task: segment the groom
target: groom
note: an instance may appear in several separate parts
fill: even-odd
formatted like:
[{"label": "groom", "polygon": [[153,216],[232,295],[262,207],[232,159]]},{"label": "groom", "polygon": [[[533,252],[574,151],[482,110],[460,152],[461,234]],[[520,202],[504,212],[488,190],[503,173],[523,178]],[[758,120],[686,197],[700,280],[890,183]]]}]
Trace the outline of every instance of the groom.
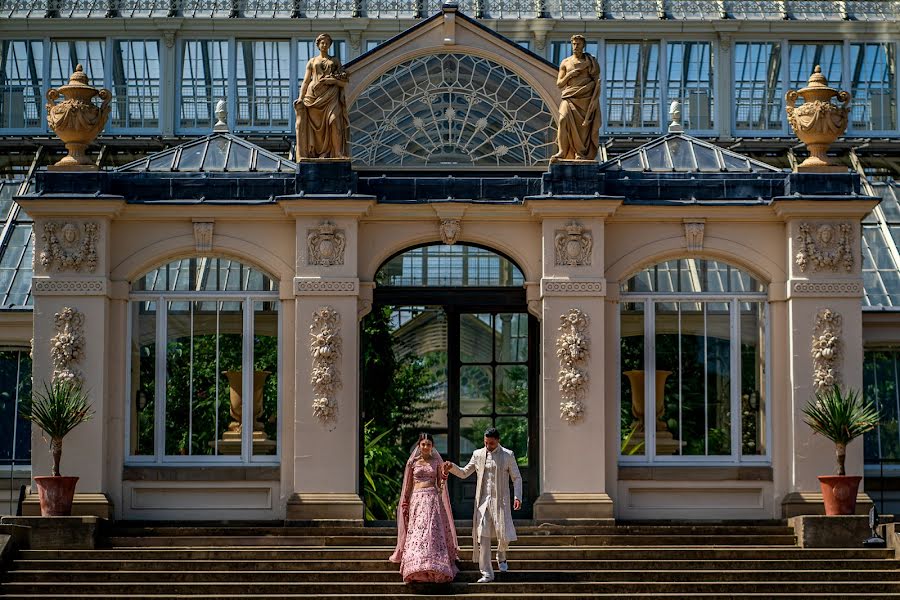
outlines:
[{"label": "groom", "polygon": [[513,511],[521,507],[522,482],[516,459],[512,451],[499,445],[500,435],[496,428],[492,427],[484,432],[484,447],[475,451],[467,465],[462,469],[448,461],[443,464],[444,473],[451,473],[463,479],[477,471],[476,499],[472,530],[473,540],[473,561],[478,561],[482,576],[478,583],[494,581],[494,573],[491,563],[491,538],[498,539],[497,561],[501,572],[507,572],[506,552],[508,543],[517,539],[510,509],[509,478],[513,480],[514,494]]}]

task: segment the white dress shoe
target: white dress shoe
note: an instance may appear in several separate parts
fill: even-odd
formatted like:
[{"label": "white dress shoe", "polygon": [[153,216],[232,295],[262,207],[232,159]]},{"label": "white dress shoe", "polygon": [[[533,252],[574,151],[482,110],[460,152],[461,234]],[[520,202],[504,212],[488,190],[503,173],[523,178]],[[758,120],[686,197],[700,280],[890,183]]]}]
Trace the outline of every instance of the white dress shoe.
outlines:
[{"label": "white dress shoe", "polygon": [[509,570],[508,563],[507,561],[503,561],[498,563],[499,569],[502,572],[506,572]]},{"label": "white dress shoe", "polygon": [[478,583],[489,583],[493,581],[493,578],[490,578],[486,576],[482,576],[477,582]]}]

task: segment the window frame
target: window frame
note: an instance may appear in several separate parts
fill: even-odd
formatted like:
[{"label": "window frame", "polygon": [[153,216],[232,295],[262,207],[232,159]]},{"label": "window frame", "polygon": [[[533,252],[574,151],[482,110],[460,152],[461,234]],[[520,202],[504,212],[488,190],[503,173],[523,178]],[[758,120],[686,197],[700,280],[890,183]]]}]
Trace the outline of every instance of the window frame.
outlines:
[{"label": "window frame", "polygon": [[[643,303],[644,371],[656,372],[656,346],[655,323],[657,303],[712,302],[726,302],[730,303],[729,324],[730,370],[731,454],[718,456],[683,455],[661,456],[656,454],[656,427],[645,427],[645,452],[640,455],[625,455],[621,454],[622,422],[620,417],[616,418],[617,459],[620,466],[650,465],[695,466],[751,465],[756,466],[772,464],[772,452],[771,351],[770,305],[767,292],[721,293],[669,293],[621,292],[618,304],[619,308],[615,322],[617,378],[616,397],[617,415],[621,415],[622,399],[622,363],[621,310],[624,303]],[[740,305],[743,301],[762,304],[763,333],[764,377],[763,387],[765,394],[765,453],[758,455],[743,455],[741,449],[741,398]],[[644,383],[644,415],[655,415],[655,379],[647,377]],[[641,271],[628,275],[626,281]],[[753,274],[739,269],[755,278]]]},{"label": "window frame", "polygon": [[[277,290],[268,292],[255,291],[185,292],[134,291],[129,293],[127,308],[126,346],[129,358],[132,351],[133,329],[130,317],[133,305],[140,302],[156,302],[156,329],[155,336],[156,349],[154,383],[156,394],[154,405],[154,447],[152,455],[135,455],[131,453],[131,423],[133,416],[133,398],[131,398],[132,366],[130,358],[125,360],[125,421],[124,434],[126,466],[170,465],[195,466],[275,465],[280,464],[284,426],[283,421],[283,307]],[[240,455],[193,455],[189,456],[167,455],[165,450],[167,390],[166,381],[167,352],[159,350],[166,348],[168,324],[167,303],[178,301],[209,301],[222,302],[235,301],[242,302],[242,423],[253,423],[253,384],[254,302],[272,302],[277,309],[277,354],[276,383],[278,426],[275,454],[271,455],[253,455],[252,427],[242,427]]]},{"label": "window frame", "polygon": [[[900,389],[896,385],[900,371],[900,347],[894,346],[875,345],[863,348],[863,365],[868,359],[866,354],[882,352],[890,354],[893,360],[895,389],[895,396],[893,400],[896,406],[900,407]],[[900,461],[892,463],[868,462],[864,452],[864,476],[869,477],[879,477],[883,475],[889,477],[895,477],[900,476]],[[874,432],[878,437],[879,455],[881,454],[881,439],[880,428],[876,428]],[[862,371],[864,379],[861,393],[865,394],[865,366]],[[878,390],[877,377],[877,369],[875,369],[876,378],[875,389]],[[880,407],[882,403],[881,399],[875,398]],[[884,457],[879,456],[879,461]],[[871,432],[863,435],[869,435]]]}]

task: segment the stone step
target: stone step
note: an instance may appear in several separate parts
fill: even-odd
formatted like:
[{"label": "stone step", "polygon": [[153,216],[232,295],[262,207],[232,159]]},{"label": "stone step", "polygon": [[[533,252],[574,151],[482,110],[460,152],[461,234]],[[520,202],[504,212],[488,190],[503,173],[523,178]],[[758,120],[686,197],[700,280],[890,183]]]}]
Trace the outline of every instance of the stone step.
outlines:
[{"label": "stone step", "polygon": [[[789,535],[718,535],[714,537],[699,535],[565,535],[519,536],[519,543],[523,545],[544,546],[661,546],[675,546],[714,545],[735,546],[739,545],[792,546],[796,544],[796,537],[793,533]],[[396,535],[334,536],[239,536],[215,537],[182,535],[178,536],[142,537],[113,537],[109,539],[110,546],[118,547],[190,546],[194,547],[209,546],[314,546],[385,546],[396,542]],[[471,537],[458,534],[460,539]]]},{"label": "stone step", "polygon": [[[818,577],[810,580],[798,580],[787,582],[753,581],[729,582],[657,582],[635,581],[609,582],[567,582],[563,584],[548,582],[507,582],[500,580],[486,584],[453,583],[434,586],[415,586],[419,591],[446,594],[477,593],[504,594],[549,594],[562,592],[581,595],[598,593],[632,595],[653,593],[660,594],[687,594],[712,593],[719,594],[766,593],[770,594],[783,593],[803,594],[812,589],[821,591],[823,587]],[[166,581],[152,583],[154,593],[172,596],[205,594],[221,596],[255,594],[343,594],[353,598],[360,598],[377,594],[408,594],[411,588],[402,583],[372,582],[321,583],[317,582],[259,582],[199,583]],[[69,598],[74,595],[142,594],[147,592],[147,584],[118,582],[100,583],[57,582],[44,584],[32,582],[7,582],[0,585],[0,592],[7,595],[28,594],[55,594],[57,598]],[[855,582],[829,581],[826,588],[833,598],[844,598],[847,594],[900,593],[900,582]]]},{"label": "stone step", "polygon": [[[900,570],[763,570],[607,570],[603,571],[566,569],[562,570],[513,570],[498,575],[498,581],[504,583],[555,583],[564,585],[589,582],[596,583],[628,582],[657,583],[661,582],[698,583],[766,582],[767,584],[799,581],[880,583],[895,584],[900,581]],[[141,584],[174,583],[181,582],[193,584],[229,584],[233,582],[277,584],[312,583],[328,584],[359,583],[399,583],[401,578],[395,567],[395,571],[262,571],[250,570],[200,571],[118,570],[114,571],[72,570],[61,572],[42,570],[17,570],[9,573],[6,580],[12,583],[29,583],[34,585],[94,583]],[[481,575],[474,564],[469,563],[456,579],[456,583],[475,583]]]},{"label": "stone step", "polygon": [[[894,557],[893,550],[867,549],[803,549],[796,547],[583,547],[526,547],[513,544],[508,552],[512,560],[565,560],[658,559],[760,559],[776,560],[785,559],[890,559]],[[227,561],[264,560],[341,560],[386,559],[394,549],[390,546],[378,548],[335,547],[329,548],[302,547],[298,548],[200,548],[196,549],[175,547],[165,548],[76,550],[25,550],[20,553],[20,558],[32,560],[61,559],[68,560],[152,560],[215,559]],[[471,547],[462,547],[461,556],[471,552]]]},{"label": "stone step", "polygon": [[[249,560],[231,561],[222,559],[212,560],[93,560],[89,559],[67,560],[15,560],[14,569],[36,571],[50,570],[57,571],[138,571],[265,571],[373,571],[396,572],[398,566],[382,558],[361,560]],[[776,560],[754,559],[721,560],[709,559],[704,560],[620,559],[598,560],[548,560],[544,559],[524,560],[510,558],[509,563],[512,571],[533,570],[565,570],[569,569],[601,571],[616,570],[633,570],[645,572],[652,570],[763,570],[857,570],[900,569],[900,561],[864,558],[850,559],[786,559]]]}]

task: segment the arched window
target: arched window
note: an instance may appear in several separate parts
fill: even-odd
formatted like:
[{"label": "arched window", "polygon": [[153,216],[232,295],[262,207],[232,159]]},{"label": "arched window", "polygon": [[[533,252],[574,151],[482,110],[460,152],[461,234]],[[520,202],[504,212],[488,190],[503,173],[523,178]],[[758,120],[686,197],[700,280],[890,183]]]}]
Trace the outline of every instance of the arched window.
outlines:
[{"label": "arched window", "polygon": [[555,150],[555,127],[551,110],[532,87],[513,71],[486,58],[460,53],[421,56],[394,67],[375,80],[356,100],[350,110],[352,160],[364,166],[387,165],[440,167],[471,166],[534,166],[546,163]]},{"label": "arched window", "polygon": [[765,286],[747,271],[716,260],[682,258],[663,262],[639,271],[622,284],[620,308],[621,424],[621,461],[626,462],[760,462],[769,459],[768,430],[766,348],[767,308]]},{"label": "arched window", "polygon": [[262,270],[228,258],[198,257],[173,261],[150,271],[132,283],[130,311],[129,427],[127,434],[130,462],[277,462],[279,443],[279,306],[276,282]]},{"label": "arched window", "polygon": [[475,246],[463,244],[446,245],[441,243],[410,249],[389,259],[377,272],[375,280],[379,287],[518,287],[524,285],[524,277],[520,269],[508,259],[490,250]]}]

